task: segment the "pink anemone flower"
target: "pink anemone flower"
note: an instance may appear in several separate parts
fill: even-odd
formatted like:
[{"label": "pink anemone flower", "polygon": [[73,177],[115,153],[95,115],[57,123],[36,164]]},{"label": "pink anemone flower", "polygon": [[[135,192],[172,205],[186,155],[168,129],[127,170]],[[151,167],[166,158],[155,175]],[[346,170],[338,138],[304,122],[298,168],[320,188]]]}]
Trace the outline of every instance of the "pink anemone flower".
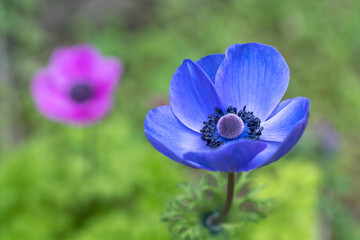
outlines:
[{"label": "pink anemone flower", "polygon": [[122,64],[118,59],[111,57],[104,57],[94,46],[84,44],[66,47],[61,47],[55,50],[50,59],[48,66],[40,70],[34,75],[31,88],[36,107],[41,114],[50,119],[59,122],[75,125],[87,125],[95,123],[104,117],[111,110],[113,99],[113,94],[119,82],[122,71]]}]

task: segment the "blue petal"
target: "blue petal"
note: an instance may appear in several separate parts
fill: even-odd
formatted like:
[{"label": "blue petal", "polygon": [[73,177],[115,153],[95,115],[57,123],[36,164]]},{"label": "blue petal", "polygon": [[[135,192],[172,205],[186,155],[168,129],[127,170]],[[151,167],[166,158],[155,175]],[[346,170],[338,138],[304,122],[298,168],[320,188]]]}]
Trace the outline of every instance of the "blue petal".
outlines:
[{"label": "blue petal", "polygon": [[265,166],[279,159],[291,150],[296,143],[298,142],[304,131],[306,127],[308,121],[309,113],[302,120],[297,123],[290,133],[282,143],[278,142],[263,142],[267,144],[266,149],[258,155],[250,162],[246,165],[243,171],[248,171]]},{"label": "blue petal", "polygon": [[174,115],[170,106],[163,106],[152,110],[150,110],[145,119],[144,127],[145,135],[154,148],[168,157],[175,161],[190,167],[199,168],[203,167],[198,164],[183,160],[182,156],[184,152],[207,149],[209,148],[201,138],[200,134],[191,130],[182,124]]},{"label": "blue petal", "polygon": [[204,125],[203,122],[208,120],[208,116],[214,113],[214,108],[220,106],[220,102],[215,89],[214,85],[206,74],[197,64],[190,60],[185,60],[182,64],[175,72],[171,80],[170,87],[170,102],[171,108],[176,117],[186,126],[195,131],[200,132]]},{"label": "blue petal", "polygon": [[214,171],[229,172],[235,171],[236,172],[240,171],[257,155],[266,148],[266,144],[260,141],[242,140],[238,141],[230,142],[215,150],[207,151],[189,152],[184,154],[184,158],[193,162],[201,164],[209,167],[202,167],[208,170]]},{"label": "blue petal", "polygon": [[280,102],[274,110],[268,117],[267,120],[268,120],[273,117],[284,108],[295,99],[287,99],[285,100]]},{"label": "blue petal", "polygon": [[290,72],[286,62],[280,53],[273,47],[257,43],[250,43],[248,44],[235,44],[229,47],[226,52],[226,56],[223,62],[220,66],[216,75],[215,84],[224,109],[230,106],[234,106],[239,109],[246,105],[248,110],[253,112],[263,123],[275,108],[283,96],[287,88],[289,80]]},{"label": "blue petal", "polygon": [[205,72],[211,80],[214,84],[215,82],[215,78],[217,71],[219,67],[223,61],[225,57],[225,54],[213,54],[202,58],[196,62]]},{"label": "blue petal", "polygon": [[261,140],[268,141],[280,142],[284,141],[289,134],[299,121],[302,121],[305,117],[309,115],[310,100],[304,97],[298,97],[293,99],[285,101],[279,104],[277,108],[274,110],[275,114],[272,113],[273,117],[272,117],[266,121],[261,125],[264,129],[260,138]]}]

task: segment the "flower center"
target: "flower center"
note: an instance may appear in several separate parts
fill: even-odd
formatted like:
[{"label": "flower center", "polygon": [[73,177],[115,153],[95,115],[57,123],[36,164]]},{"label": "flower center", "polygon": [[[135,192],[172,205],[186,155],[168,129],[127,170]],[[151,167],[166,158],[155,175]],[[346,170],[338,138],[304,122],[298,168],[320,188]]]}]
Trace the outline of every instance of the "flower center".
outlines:
[{"label": "flower center", "polygon": [[229,106],[227,109],[225,114],[220,108],[215,108],[215,112],[207,118],[210,120],[204,122],[204,127],[200,131],[202,135],[201,139],[207,142],[206,145],[214,149],[218,147],[226,142],[241,138],[246,138],[254,140],[258,140],[260,138],[263,127],[260,127],[261,120],[254,116],[253,112],[246,111],[246,106],[242,107],[244,108],[238,112],[236,107]]},{"label": "flower center", "polygon": [[79,84],[75,84],[70,91],[70,95],[71,99],[78,103],[82,103],[85,102],[89,100],[93,97],[94,93],[94,92],[93,88],[89,85],[88,84],[78,83]]},{"label": "flower center", "polygon": [[238,115],[231,113],[232,114],[227,114],[221,117],[217,124],[217,126],[218,132],[220,136],[226,139],[234,139],[238,137],[243,132],[244,128],[244,124],[242,120]]}]

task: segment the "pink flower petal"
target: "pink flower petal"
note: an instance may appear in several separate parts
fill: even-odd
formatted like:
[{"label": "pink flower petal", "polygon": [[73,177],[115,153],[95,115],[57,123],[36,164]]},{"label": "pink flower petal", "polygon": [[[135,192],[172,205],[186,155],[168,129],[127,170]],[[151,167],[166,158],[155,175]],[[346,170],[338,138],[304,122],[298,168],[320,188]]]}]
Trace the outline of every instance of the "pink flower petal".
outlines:
[{"label": "pink flower petal", "polygon": [[[114,58],[105,58],[91,45],[82,44],[71,47],[66,47],[58,48],[52,56],[48,67],[37,72],[33,78],[32,87],[32,94],[37,108],[40,113],[52,120],[71,124],[82,125],[91,124],[101,119],[110,111],[112,104],[113,94],[118,84],[122,71],[122,66],[120,61]],[[71,97],[70,93],[74,86],[78,84],[88,84],[94,91],[94,96],[90,99],[83,102],[78,102]]]}]

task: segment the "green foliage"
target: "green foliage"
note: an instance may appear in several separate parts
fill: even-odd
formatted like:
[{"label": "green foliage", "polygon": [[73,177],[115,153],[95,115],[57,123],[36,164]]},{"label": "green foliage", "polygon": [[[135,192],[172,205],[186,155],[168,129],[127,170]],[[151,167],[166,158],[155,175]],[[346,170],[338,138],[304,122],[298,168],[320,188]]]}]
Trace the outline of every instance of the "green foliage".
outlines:
[{"label": "green foliage", "polygon": [[274,208],[270,216],[258,225],[250,225],[244,239],[254,240],[258,239],[271,240],[285,240],[289,239],[298,240],[319,240],[319,228],[318,224],[319,214],[317,210],[318,200],[318,193],[321,176],[319,171],[315,165],[302,158],[297,158],[291,161],[287,161],[286,158],[281,160],[272,167],[273,173],[267,169],[260,169],[257,173],[258,184],[266,184],[267,186],[264,190],[259,193],[259,197],[272,197],[274,200]]},{"label": "green foliage", "polygon": [[94,128],[79,129],[62,127],[62,131],[53,136],[39,135],[15,152],[3,159],[0,171],[0,239],[37,239],[98,239],[102,237],[106,239],[168,239],[166,227],[159,223],[159,214],[163,205],[163,201],[173,192],[172,188],[179,180],[184,179],[180,175],[181,166],[169,161],[152,149],[149,144],[131,136],[136,130],[123,119],[115,119],[111,122],[107,121]]},{"label": "green foliage", "polygon": [[202,221],[205,214],[215,210],[220,211],[225,199],[224,189],[226,182],[223,174],[211,174],[216,181],[210,181],[209,176],[204,176],[200,181],[198,188],[188,184],[179,185],[183,193],[175,197],[167,206],[167,210],[162,219],[168,222],[174,239],[221,239],[274,240],[290,239],[299,240],[317,240],[319,233],[317,229],[318,218],[317,205],[318,187],[320,183],[320,174],[316,167],[303,159],[299,158],[288,162],[283,160],[275,167],[270,167],[256,171],[249,176],[243,172],[236,185],[237,196],[230,214],[222,225],[223,231],[215,235],[211,234],[209,229],[205,228]]},{"label": "green foliage", "polygon": [[[198,188],[188,183],[182,183],[179,186],[183,193],[175,196],[173,200],[167,204],[166,211],[162,217],[163,221],[168,222],[170,231],[174,239],[192,240],[211,239],[223,239],[232,236],[241,236],[240,234],[245,228],[249,222],[257,222],[266,216],[266,212],[269,210],[270,200],[256,198],[256,194],[260,191],[262,187],[256,187],[252,189],[246,189],[247,186],[253,179],[249,177],[247,173],[243,173],[236,181],[235,186],[235,198],[233,202],[231,214],[227,219],[219,228],[221,228],[220,232],[213,233],[213,230],[205,226],[206,218],[213,213],[220,212],[225,200],[225,194],[224,190],[228,182],[222,173],[214,173],[212,174],[204,175],[200,180]],[[254,207],[252,209],[244,209],[245,205]]]}]

